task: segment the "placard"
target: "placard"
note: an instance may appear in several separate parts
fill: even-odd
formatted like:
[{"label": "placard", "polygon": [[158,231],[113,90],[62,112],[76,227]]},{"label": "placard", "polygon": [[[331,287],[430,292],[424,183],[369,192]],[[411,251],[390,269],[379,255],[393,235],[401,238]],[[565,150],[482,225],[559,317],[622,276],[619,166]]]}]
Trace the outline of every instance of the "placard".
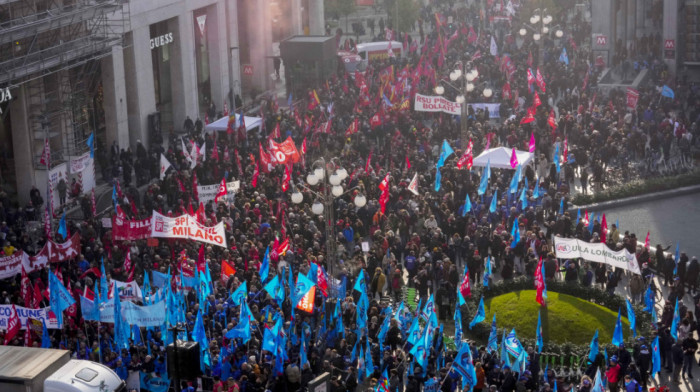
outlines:
[{"label": "placard", "polygon": [[441,96],[429,96],[418,94],[415,95],[414,109],[415,111],[430,112],[443,112],[448,114],[457,115],[461,115],[461,104],[447,100],[447,99]]},{"label": "placard", "polygon": [[589,261],[607,264],[617,268],[619,268],[641,275],[640,269],[635,255],[624,249],[620,251],[616,251],[610,250],[604,243],[590,243],[575,239],[565,238],[554,236],[554,245],[557,258],[570,259],[582,258]]},{"label": "placard", "polygon": [[[219,191],[219,187],[220,183],[216,183],[218,184],[199,186],[197,188],[199,201],[206,204],[210,201],[214,200]],[[226,200],[231,201],[240,188],[240,181],[232,181],[226,183],[227,193]]]}]

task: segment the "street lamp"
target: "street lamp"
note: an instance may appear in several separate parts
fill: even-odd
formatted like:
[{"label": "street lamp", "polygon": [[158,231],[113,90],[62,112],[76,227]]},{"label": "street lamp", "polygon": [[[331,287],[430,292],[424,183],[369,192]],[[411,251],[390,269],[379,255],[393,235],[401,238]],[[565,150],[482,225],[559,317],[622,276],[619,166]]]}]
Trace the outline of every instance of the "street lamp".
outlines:
[{"label": "street lamp", "polygon": [[[334,271],[337,233],[335,225],[334,212],[334,200],[358,188],[354,187],[346,191],[343,187],[342,183],[348,176],[347,170],[340,165],[337,158],[332,158],[327,162],[323,157],[312,164],[312,171],[306,176],[306,181],[309,186],[318,186],[319,191],[315,191],[303,184],[299,184],[300,187],[314,195],[314,201],[311,206],[311,210],[314,215],[320,216],[325,213],[325,231],[326,239],[325,244],[328,263],[329,274],[334,277]],[[304,195],[293,185],[293,191],[291,195],[291,201],[295,204],[303,203]],[[362,193],[358,193],[353,200],[354,204],[357,208],[361,208],[365,206],[367,202],[366,198]]]},{"label": "street lamp", "polygon": [[[477,86],[473,82],[480,76],[478,71],[471,62],[466,62],[466,68],[463,62],[458,60],[455,64],[455,69],[449,75],[449,79],[453,82],[457,83],[461,78],[462,82],[461,88],[445,80],[439,81],[459,92],[455,99],[456,103],[461,104],[461,119],[462,137],[467,138],[467,128],[466,115],[467,109],[465,104],[467,94],[473,92]],[[445,90],[443,84],[438,84],[434,90],[436,94],[440,95],[444,94]],[[482,92],[484,97],[489,98],[493,95],[493,90],[487,86]],[[486,84],[482,82],[479,86]]]},{"label": "street lamp", "polygon": [[[539,65],[543,65],[543,43],[542,36],[549,34],[551,30],[549,26],[553,21],[553,17],[547,13],[546,9],[542,10],[538,9],[534,10],[534,14],[529,18],[530,25],[526,24],[519,30],[520,37],[526,37],[528,28],[533,31],[532,39],[539,44]],[[555,36],[560,39],[563,35],[563,31],[556,26]]]}]

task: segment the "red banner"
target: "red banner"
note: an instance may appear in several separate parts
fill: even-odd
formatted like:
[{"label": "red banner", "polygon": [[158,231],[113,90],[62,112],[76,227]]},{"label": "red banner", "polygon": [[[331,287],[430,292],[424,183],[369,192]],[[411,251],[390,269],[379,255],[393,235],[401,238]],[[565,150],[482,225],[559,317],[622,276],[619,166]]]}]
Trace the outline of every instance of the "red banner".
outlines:
[{"label": "red banner", "polygon": [[627,90],[627,107],[630,109],[636,109],[637,104],[639,97],[639,93],[637,90],[628,87]]},{"label": "red banner", "polygon": [[140,220],[129,221],[119,217],[112,217],[112,239],[115,241],[129,241],[149,238],[151,235],[151,218]]},{"label": "red banner", "polygon": [[49,249],[49,261],[52,263],[56,263],[70,260],[80,255],[81,251],[80,244],[80,235],[76,232],[68,241],[59,244],[52,241],[48,241]]}]

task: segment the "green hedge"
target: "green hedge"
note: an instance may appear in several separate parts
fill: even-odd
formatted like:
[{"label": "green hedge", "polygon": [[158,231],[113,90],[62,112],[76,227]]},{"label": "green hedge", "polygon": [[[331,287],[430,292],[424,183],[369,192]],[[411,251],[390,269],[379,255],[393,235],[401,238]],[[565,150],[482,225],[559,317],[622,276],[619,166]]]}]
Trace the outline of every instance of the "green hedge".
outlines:
[{"label": "green hedge", "polygon": [[[476,341],[480,346],[486,344],[490,331],[491,320],[486,320],[478,324],[470,331],[467,326],[476,312],[479,300],[483,294],[485,299],[516,291],[535,289],[534,279],[522,277],[511,281],[502,281],[492,285],[486,290],[482,286],[472,287],[472,297],[467,299],[467,304],[462,306],[461,310],[463,317],[464,332],[465,338]],[[591,287],[584,287],[577,283],[570,283],[559,281],[547,281],[547,291],[566,294],[587,300],[616,312],[620,309],[626,317],[626,306],[625,299],[617,295],[610,295],[599,289]],[[589,349],[588,345],[577,345],[570,343],[558,344],[546,342],[543,349],[543,354],[557,356],[563,356],[568,359],[562,359],[568,364],[574,356],[581,358],[587,355]],[[633,305],[636,318],[636,327],[637,335],[649,337],[651,332],[651,317],[649,313],[643,311],[643,305]],[[610,342],[600,342],[601,352],[606,346],[609,352],[616,349]],[[522,344],[526,347],[530,346],[535,347],[536,343],[534,339],[521,339]],[[631,348],[634,339],[630,333],[624,333],[626,340]],[[499,345],[503,328],[499,326]]]},{"label": "green hedge", "polygon": [[689,173],[668,177],[659,177],[642,180],[631,181],[622,185],[615,186],[592,194],[576,194],[572,199],[573,205],[585,205],[641,195],[656,192],[662,191],[700,184],[700,169]]}]

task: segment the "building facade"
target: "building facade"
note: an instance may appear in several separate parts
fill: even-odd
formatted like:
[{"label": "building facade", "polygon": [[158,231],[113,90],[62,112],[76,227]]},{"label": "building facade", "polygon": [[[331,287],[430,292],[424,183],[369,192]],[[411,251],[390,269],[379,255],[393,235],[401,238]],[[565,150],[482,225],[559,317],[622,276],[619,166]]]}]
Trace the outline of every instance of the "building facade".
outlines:
[{"label": "building facade", "polygon": [[[222,112],[225,104],[232,111],[237,94],[245,100],[275,87],[273,42],[295,34],[324,34],[323,0],[157,0],[139,1],[117,0],[5,0],[0,5],[0,186],[16,195],[22,206],[28,202],[30,191],[35,185],[46,199],[48,181],[54,186],[61,177],[67,182],[76,177],[70,168],[70,160],[87,153],[86,140],[93,131],[96,137],[95,176],[89,180],[82,178],[85,192],[103,178],[109,177],[107,166],[110,146],[116,143],[121,149],[134,148],[139,140],[146,147],[181,131],[186,117],[205,119],[206,110],[213,105],[217,112]],[[51,156],[50,166],[40,163],[45,141],[49,141]]]}]

